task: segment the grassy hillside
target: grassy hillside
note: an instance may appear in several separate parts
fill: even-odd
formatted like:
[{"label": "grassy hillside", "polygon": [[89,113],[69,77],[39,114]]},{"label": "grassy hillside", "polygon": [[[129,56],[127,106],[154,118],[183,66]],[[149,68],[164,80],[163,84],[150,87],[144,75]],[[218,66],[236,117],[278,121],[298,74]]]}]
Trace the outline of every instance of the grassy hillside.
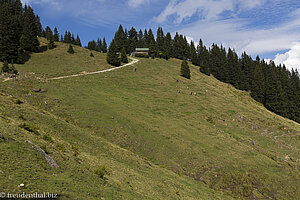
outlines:
[{"label": "grassy hillside", "polygon": [[[179,76],[179,72],[181,61],[174,59],[167,61],[159,59],[142,59],[135,65],[137,72],[131,66],[111,72],[59,80],[47,80],[47,77],[72,74],[83,71],[90,71],[108,67],[104,61],[105,55],[94,51],[95,58],[89,57],[89,50],[75,48],[76,54],[62,56],[67,50],[67,44],[59,44],[56,49],[33,55],[30,61],[24,65],[16,66],[21,73],[20,77],[28,77],[0,83],[1,95],[1,104],[0,133],[6,138],[13,138],[14,140],[1,139],[2,156],[8,161],[0,163],[0,179],[7,177],[0,187],[8,191],[20,191],[17,185],[24,181],[27,186],[22,190],[31,191],[36,190],[43,191],[47,189],[60,194],[67,198],[85,198],[89,197],[111,199],[225,199],[230,197],[252,199],[295,199],[300,195],[298,187],[300,183],[299,166],[300,125],[270,112],[260,104],[251,99],[248,93],[239,91],[228,85],[200,73],[198,68],[191,65],[192,80],[187,80]],[[61,167],[57,169],[50,168],[41,156],[24,140],[29,140],[44,148]],[[61,61],[40,70],[39,66],[47,66],[49,54]],[[94,172],[104,166],[108,169],[103,181]],[[27,131],[19,126],[24,123],[36,127],[36,134]],[[47,88],[47,93],[32,93],[31,88]],[[17,98],[26,103],[18,105],[14,102]]]},{"label": "grassy hillside", "polygon": [[[66,75],[70,75],[80,73],[89,72],[111,68],[106,62],[106,55],[101,53],[96,53],[93,51],[94,58],[90,56],[91,51],[87,50],[75,45],[72,46],[76,54],[69,54],[68,52],[69,44],[57,42],[56,44],[57,48],[40,53],[31,54],[29,61],[22,65],[17,65],[18,70],[22,73],[33,72],[40,77],[53,77]],[[47,46],[47,41],[44,37],[40,39],[41,46]]]}]

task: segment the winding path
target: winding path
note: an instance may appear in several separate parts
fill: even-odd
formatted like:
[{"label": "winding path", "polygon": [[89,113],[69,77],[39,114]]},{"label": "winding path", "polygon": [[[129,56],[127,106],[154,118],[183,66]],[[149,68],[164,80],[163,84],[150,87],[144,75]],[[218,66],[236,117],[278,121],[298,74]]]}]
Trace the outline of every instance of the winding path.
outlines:
[{"label": "winding path", "polygon": [[131,62],[118,67],[111,68],[109,69],[103,70],[92,72],[90,72],[78,74],[63,76],[51,78],[47,80],[56,80],[68,78],[81,76],[88,75],[96,74],[105,72],[112,71],[128,66],[132,65],[138,62],[139,62],[139,60],[134,58],[130,58],[133,60]]}]

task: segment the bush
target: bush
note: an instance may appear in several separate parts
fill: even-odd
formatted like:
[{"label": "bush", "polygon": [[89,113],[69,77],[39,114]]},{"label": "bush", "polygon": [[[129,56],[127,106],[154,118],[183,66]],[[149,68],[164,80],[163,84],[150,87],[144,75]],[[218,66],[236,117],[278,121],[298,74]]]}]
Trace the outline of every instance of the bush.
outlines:
[{"label": "bush", "polygon": [[72,145],[71,148],[73,152],[73,155],[76,156],[79,154],[79,149],[76,145]]},{"label": "bush", "polygon": [[14,103],[19,105],[25,103],[19,99],[15,99],[14,102]]},{"label": "bush", "polygon": [[31,132],[37,135],[40,135],[38,131],[38,127],[32,124],[24,123],[23,123],[19,125],[19,127],[24,129],[25,130],[29,132]]},{"label": "bush", "polygon": [[3,64],[1,71],[1,73],[8,73],[17,75],[18,73],[18,72],[15,68],[13,64],[10,66],[9,65],[7,61],[6,60]]},{"label": "bush", "polygon": [[102,165],[103,166],[101,166],[97,169],[95,171],[96,176],[97,175],[102,179],[106,178],[104,177],[107,173],[107,168],[106,167]]},{"label": "bush", "polygon": [[56,145],[56,149],[62,152],[65,152],[66,148],[65,150],[64,144],[60,143],[59,143]]},{"label": "bush", "polygon": [[72,45],[69,45],[69,48],[67,52],[71,54],[74,54],[75,53]]},{"label": "bush", "polygon": [[24,121],[27,120],[25,116],[23,115],[25,114],[20,113],[22,114],[19,114],[18,118]]},{"label": "bush", "polygon": [[49,142],[52,143],[54,142],[53,138],[48,134],[45,134],[43,137],[44,140]]},{"label": "bush", "polygon": [[138,53],[134,55],[136,56],[135,57],[148,58],[149,58],[149,55],[145,54],[143,54]]}]

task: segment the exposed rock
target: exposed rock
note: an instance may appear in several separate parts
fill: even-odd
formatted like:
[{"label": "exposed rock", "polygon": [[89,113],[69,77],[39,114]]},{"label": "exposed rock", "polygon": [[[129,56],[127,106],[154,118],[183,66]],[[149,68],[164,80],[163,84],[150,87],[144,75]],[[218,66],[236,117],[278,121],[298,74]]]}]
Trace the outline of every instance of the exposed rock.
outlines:
[{"label": "exposed rock", "polygon": [[33,145],[38,152],[45,157],[46,161],[49,166],[57,168],[59,167],[56,163],[50,156],[46,154],[44,150],[42,149],[37,145],[36,145],[30,141],[26,141],[30,144]]},{"label": "exposed rock", "polygon": [[133,71],[137,71],[137,68],[133,68]]},{"label": "exposed rock", "polygon": [[31,91],[33,92],[40,93],[44,93],[48,91],[45,89],[40,89],[42,88],[38,89],[32,88]]},{"label": "exposed rock", "polygon": [[251,145],[255,145],[255,141],[253,139],[251,143],[253,144]]},{"label": "exposed rock", "polygon": [[197,96],[197,93],[195,91],[194,95]]},{"label": "exposed rock", "polygon": [[36,89],[32,88],[31,90],[32,92],[36,92],[36,93],[40,92],[41,89]]}]

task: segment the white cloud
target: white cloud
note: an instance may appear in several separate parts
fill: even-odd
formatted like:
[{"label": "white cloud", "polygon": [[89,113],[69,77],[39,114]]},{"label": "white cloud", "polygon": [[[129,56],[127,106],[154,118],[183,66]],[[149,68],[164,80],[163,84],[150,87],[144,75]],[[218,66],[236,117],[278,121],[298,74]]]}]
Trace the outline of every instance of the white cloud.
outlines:
[{"label": "white cloud", "polygon": [[232,15],[241,11],[242,10],[246,10],[251,9],[257,6],[264,4],[267,0],[217,0],[219,1],[213,0],[186,0],[179,2],[176,0],[171,0],[168,5],[161,14],[153,19],[157,22],[161,23],[165,22],[169,16],[175,15],[176,17],[175,23],[181,23],[183,20],[191,18],[193,15],[198,14],[200,18],[207,20],[218,19],[219,15],[226,11],[232,12]]},{"label": "white cloud", "polygon": [[23,5],[28,4],[30,4],[30,0],[21,0],[21,2]]},{"label": "white cloud", "polygon": [[221,13],[226,10],[233,10],[233,5],[232,0],[222,0],[218,1],[206,0],[200,0],[196,1],[192,0],[185,0],[179,3],[175,0],[171,0],[168,5],[162,13],[158,16],[154,18],[156,22],[161,23],[167,20],[168,17],[172,15],[176,15],[177,19],[176,18],[176,23],[180,23],[185,19],[192,17],[194,14],[198,14],[202,17],[206,19],[211,19],[215,18]]},{"label": "white cloud", "polygon": [[288,68],[291,70],[293,67],[293,69],[297,69],[300,73],[300,44],[299,42],[295,44],[294,45],[288,52],[287,52],[283,54],[278,54],[276,55],[274,60],[275,64],[280,65],[278,64],[283,64]]},{"label": "white cloud", "polygon": [[234,48],[239,54],[245,51],[249,54],[254,56],[258,54],[269,52],[282,50],[289,49],[296,39],[300,37],[300,34],[291,32],[289,32],[290,29],[284,27],[278,28],[269,29],[263,30],[265,29],[246,28],[247,24],[247,21],[238,19],[232,19],[228,20],[208,21],[199,21],[189,25],[177,31],[183,34],[196,39],[196,43],[201,38],[204,40],[205,44],[210,46],[212,43],[223,44],[223,46],[228,47]]},{"label": "white cloud", "polygon": [[28,4],[26,5],[37,4],[41,4],[49,6],[51,6],[51,8],[53,8],[57,10],[58,10],[62,9],[61,1],[55,0],[21,0],[21,2],[23,5]]},{"label": "white cloud", "polygon": [[[196,43],[202,38],[206,45],[210,46],[212,43],[223,44],[222,46],[234,48],[239,55],[244,51],[253,56],[261,54],[290,49],[300,37],[300,8],[285,17],[285,21],[272,27],[250,27],[249,22],[247,18],[241,19],[233,17],[224,20],[220,19],[209,20],[205,19],[199,19],[198,21],[185,25],[181,26],[176,30],[179,32],[190,37],[194,38]],[[251,6],[262,5],[265,1],[254,0],[252,4],[250,1],[244,1],[244,5],[238,4],[241,6],[249,5]]]},{"label": "white cloud", "polygon": [[149,4],[150,3],[149,0],[128,0],[128,5],[133,8],[136,8],[144,4]]}]

